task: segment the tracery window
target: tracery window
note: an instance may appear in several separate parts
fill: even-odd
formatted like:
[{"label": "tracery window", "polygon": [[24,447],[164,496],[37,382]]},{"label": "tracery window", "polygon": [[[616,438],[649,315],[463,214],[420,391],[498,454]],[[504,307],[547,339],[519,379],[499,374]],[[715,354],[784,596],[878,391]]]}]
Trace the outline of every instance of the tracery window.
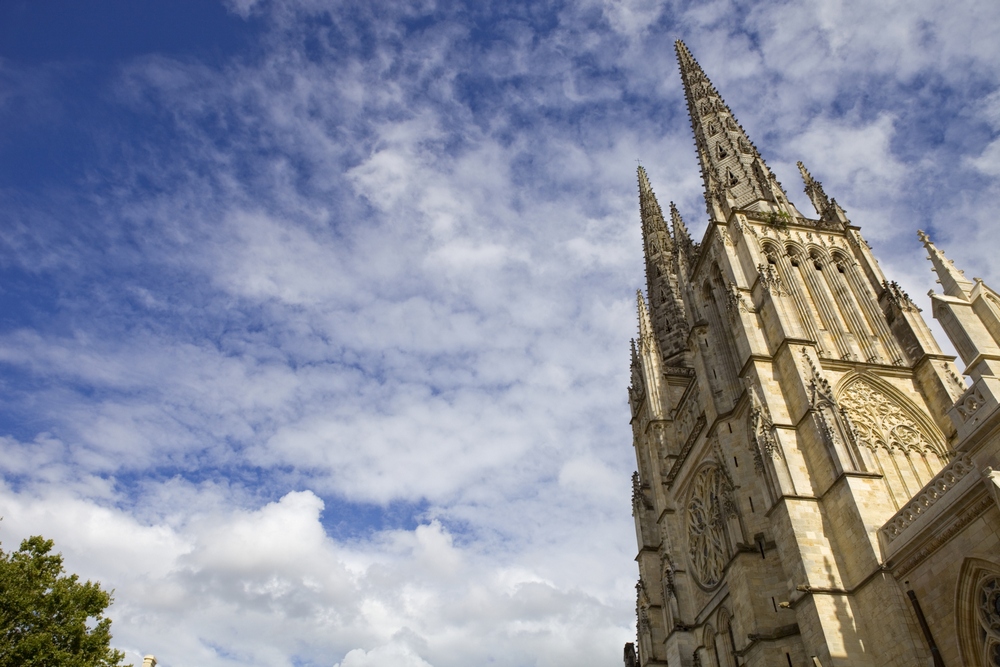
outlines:
[{"label": "tracery window", "polygon": [[977,619],[980,626],[980,636],[983,652],[984,664],[994,667],[1000,667],[1000,577],[987,575],[980,581],[976,604]]},{"label": "tracery window", "polygon": [[730,543],[726,519],[736,510],[729,483],[723,471],[713,464],[703,468],[697,475],[694,481],[687,506],[688,548],[693,573],[697,582],[705,588],[715,588],[721,582],[730,554]]},{"label": "tracery window", "polygon": [[921,427],[915,421],[895,400],[863,378],[860,378],[851,383],[840,397],[839,402],[849,413],[861,443],[871,449],[876,447],[942,454],[939,447],[932,443]]},{"label": "tracery window", "polygon": [[905,408],[893,397],[864,378],[859,378],[849,384],[838,399],[850,418],[861,457],[869,471],[881,474],[897,504],[904,504],[945,465],[945,449],[933,439],[926,428],[917,423],[909,406]]}]

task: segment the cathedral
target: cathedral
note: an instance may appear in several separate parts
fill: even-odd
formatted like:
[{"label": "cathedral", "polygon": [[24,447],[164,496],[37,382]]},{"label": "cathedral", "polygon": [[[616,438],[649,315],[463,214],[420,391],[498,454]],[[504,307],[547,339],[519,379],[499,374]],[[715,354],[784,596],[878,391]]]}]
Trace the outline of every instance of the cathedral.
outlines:
[{"label": "cathedral", "polygon": [[799,168],[815,215],[804,215],[793,203],[684,43],[675,45],[704,184],[709,224],[700,242],[693,239],[674,204],[665,216],[643,167],[637,172],[647,289],[637,295],[639,335],[632,345],[629,396],[637,470],[633,477],[632,500],[638,546],[637,641],[625,645],[626,666],[715,667],[825,667],[1000,666],[1000,295],[978,279],[967,279],[924,232],[919,232],[941,289],[930,293],[930,309],[961,357],[961,367],[936,342],[916,302],[884,274],[859,229],[800,161]]}]

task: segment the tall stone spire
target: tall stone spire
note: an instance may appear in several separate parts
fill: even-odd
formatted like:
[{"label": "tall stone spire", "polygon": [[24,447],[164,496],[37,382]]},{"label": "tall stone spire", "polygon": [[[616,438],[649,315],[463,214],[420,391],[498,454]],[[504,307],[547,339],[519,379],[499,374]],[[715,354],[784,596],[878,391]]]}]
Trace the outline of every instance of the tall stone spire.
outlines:
[{"label": "tall stone spire", "polygon": [[647,291],[652,331],[657,338],[661,352],[668,359],[686,348],[687,322],[676,267],[674,262],[675,244],[667,228],[661,208],[652,189],[645,169],[641,165],[638,169],[639,196],[646,264]]},{"label": "tall stone spire", "polygon": [[756,202],[771,202],[783,209],[787,204],[787,198],[755,147],[728,107],[683,42],[678,39],[675,46],[705,186],[706,200],[710,217],[717,218],[733,209],[741,208],[770,209],[769,205]]},{"label": "tall stone spire", "polygon": [[969,295],[973,288],[973,282],[968,280],[960,270],[955,267],[953,262],[946,257],[943,252],[936,247],[925,232],[918,230],[918,236],[928,253],[928,258],[932,263],[935,272],[945,294],[968,301]]}]

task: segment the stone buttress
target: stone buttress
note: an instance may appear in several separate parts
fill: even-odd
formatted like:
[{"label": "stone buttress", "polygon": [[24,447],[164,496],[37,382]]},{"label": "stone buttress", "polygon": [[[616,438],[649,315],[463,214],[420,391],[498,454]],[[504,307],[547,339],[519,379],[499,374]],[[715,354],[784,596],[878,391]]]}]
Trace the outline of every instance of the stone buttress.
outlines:
[{"label": "stone buttress", "polygon": [[[646,294],[637,294],[639,334],[632,347],[629,398],[638,471],[633,478],[633,507],[638,541],[637,644],[626,652],[636,664],[677,666],[801,665],[890,667],[929,664],[931,653],[902,588],[884,568],[878,531],[954,458],[957,430],[949,412],[967,390],[950,356],[943,353],[911,299],[884,275],[859,229],[802,164],[798,164],[815,217],[805,216],[794,206],[741,125],[684,44],[677,41],[676,51],[703,181],[708,223],[699,243],[693,241],[679,210],[671,202],[669,227],[644,168],[637,170],[646,272]],[[984,289],[956,278],[935,306],[976,331],[962,361],[992,378],[999,360],[1000,324]]]}]

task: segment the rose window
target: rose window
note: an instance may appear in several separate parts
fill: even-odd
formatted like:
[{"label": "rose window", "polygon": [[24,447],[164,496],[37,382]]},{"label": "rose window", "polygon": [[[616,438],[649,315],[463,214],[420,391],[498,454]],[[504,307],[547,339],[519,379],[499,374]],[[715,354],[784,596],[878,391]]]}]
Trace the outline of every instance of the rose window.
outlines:
[{"label": "rose window", "polygon": [[708,467],[699,472],[695,480],[688,505],[688,536],[689,552],[693,573],[699,584],[706,588],[713,588],[720,583],[729,557],[729,553],[726,524],[727,506],[732,506],[731,502],[726,502],[729,496],[728,482],[718,467]]}]

